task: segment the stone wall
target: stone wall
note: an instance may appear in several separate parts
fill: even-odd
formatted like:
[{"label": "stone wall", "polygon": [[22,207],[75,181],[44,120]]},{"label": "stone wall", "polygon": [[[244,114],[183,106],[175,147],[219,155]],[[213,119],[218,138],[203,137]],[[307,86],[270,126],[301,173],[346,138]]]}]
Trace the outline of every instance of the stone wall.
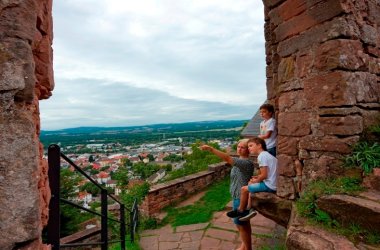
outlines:
[{"label": "stone wall", "polygon": [[350,152],[350,145],[357,142],[364,129],[374,123],[380,109],[380,2],[376,0],[263,0],[265,7],[265,27],[268,101],[275,105],[278,125],[278,154],[280,173],[277,194],[281,197],[293,199],[295,195],[293,180],[295,173],[293,164],[295,159],[305,160],[302,179],[305,185],[315,178],[341,174],[341,156]]},{"label": "stone wall", "polygon": [[225,163],[220,163],[216,164],[210,165],[208,170],[204,171],[180,178],[164,183],[155,185],[151,187],[148,194],[139,208],[141,212],[145,215],[150,216],[156,215],[160,212],[162,208],[175,203],[182,200],[191,194],[198,192],[216,181],[223,179],[225,176],[229,175],[230,167]]},{"label": "stone wall", "polygon": [[9,0],[0,2],[0,153],[0,249],[43,249],[47,247],[41,244],[41,235],[42,227],[47,224],[49,193],[47,179],[47,163],[42,159],[43,149],[39,141],[40,125],[38,100],[50,97],[53,86],[52,49],[52,18],[51,14],[52,6],[52,0]]}]

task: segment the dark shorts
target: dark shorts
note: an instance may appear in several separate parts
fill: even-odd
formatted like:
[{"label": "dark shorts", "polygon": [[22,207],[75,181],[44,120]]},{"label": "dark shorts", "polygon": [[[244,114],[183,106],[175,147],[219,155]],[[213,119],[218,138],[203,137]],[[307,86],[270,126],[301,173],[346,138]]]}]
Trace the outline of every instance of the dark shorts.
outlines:
[{"label": "dark shorts", "polygon": [[[239,218],[233,218],[233,221],[235,225],[245,225],[249,223],[249,221],[239,221]],[[233,210],[237,210],[240,204],[240,199],[234,199],[232,200],[233,206]]]}]

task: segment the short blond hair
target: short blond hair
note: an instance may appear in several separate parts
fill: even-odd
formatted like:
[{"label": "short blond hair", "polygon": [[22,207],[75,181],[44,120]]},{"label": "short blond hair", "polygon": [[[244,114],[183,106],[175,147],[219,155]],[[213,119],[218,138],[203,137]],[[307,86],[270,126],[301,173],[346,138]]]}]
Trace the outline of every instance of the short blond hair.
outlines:
[{"label": "short blond hair", "polygon": [[248,143],[249,139],[243,138],[245,139],[240,139],[238,142],[238,144],[242,143],[248,147]]}]

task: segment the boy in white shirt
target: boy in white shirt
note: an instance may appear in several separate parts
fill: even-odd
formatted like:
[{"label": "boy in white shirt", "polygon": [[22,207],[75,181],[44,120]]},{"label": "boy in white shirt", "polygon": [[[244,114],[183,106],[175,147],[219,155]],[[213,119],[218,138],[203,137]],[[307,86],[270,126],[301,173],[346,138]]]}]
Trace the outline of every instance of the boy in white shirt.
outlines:
[{"label": "boy in white shirt", "polygon": [[276,157],[276,143],[277,135],[276,122],[274,118],[273,119],[274,111],[274,107],[270,104],[263,104],[260,108],[260,114],[261,116],[264,120],[260,123],[260,135],[258,135],[259,138],[264,139],[266,144],[267,150],[269,153]]}]

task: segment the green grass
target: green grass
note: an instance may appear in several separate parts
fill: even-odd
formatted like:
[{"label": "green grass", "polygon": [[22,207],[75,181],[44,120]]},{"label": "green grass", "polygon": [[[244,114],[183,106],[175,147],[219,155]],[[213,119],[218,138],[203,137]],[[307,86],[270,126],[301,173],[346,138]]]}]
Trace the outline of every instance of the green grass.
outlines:
[{"label": "green grass", "polygon": [[259,250],[286,250],[286,246],[282,244],[280,245],[279,243],[278,245],[272,246],[262,246],[256,249]]},{"label": "green grass", "polygon": [[[129,236],[127,236],[126,239],[126,249],[131,250],[141,250],[140,246],[138,244],[138,239],[136,239],[134,243],[131,243],[129,240],[128,242]],[[110,246],[109,245],[109,250],[121,250],[120,243],[116,243],[118,244],[114,244]]]},{"label": "green grass", "polygon": [[225,207],[227,203],[231,200],[229,192],[229,179],[227,178],[214,184],[210,187],[202,198],[194,204],[180,208],[170,207],[165,208],[165,210],[168,214],[167,215],[162,222],[163,225],[170,224],[174,227],[183,225],[187,225],[207,222],[211,220],[212,214],[216,211],[222,211]]}]

